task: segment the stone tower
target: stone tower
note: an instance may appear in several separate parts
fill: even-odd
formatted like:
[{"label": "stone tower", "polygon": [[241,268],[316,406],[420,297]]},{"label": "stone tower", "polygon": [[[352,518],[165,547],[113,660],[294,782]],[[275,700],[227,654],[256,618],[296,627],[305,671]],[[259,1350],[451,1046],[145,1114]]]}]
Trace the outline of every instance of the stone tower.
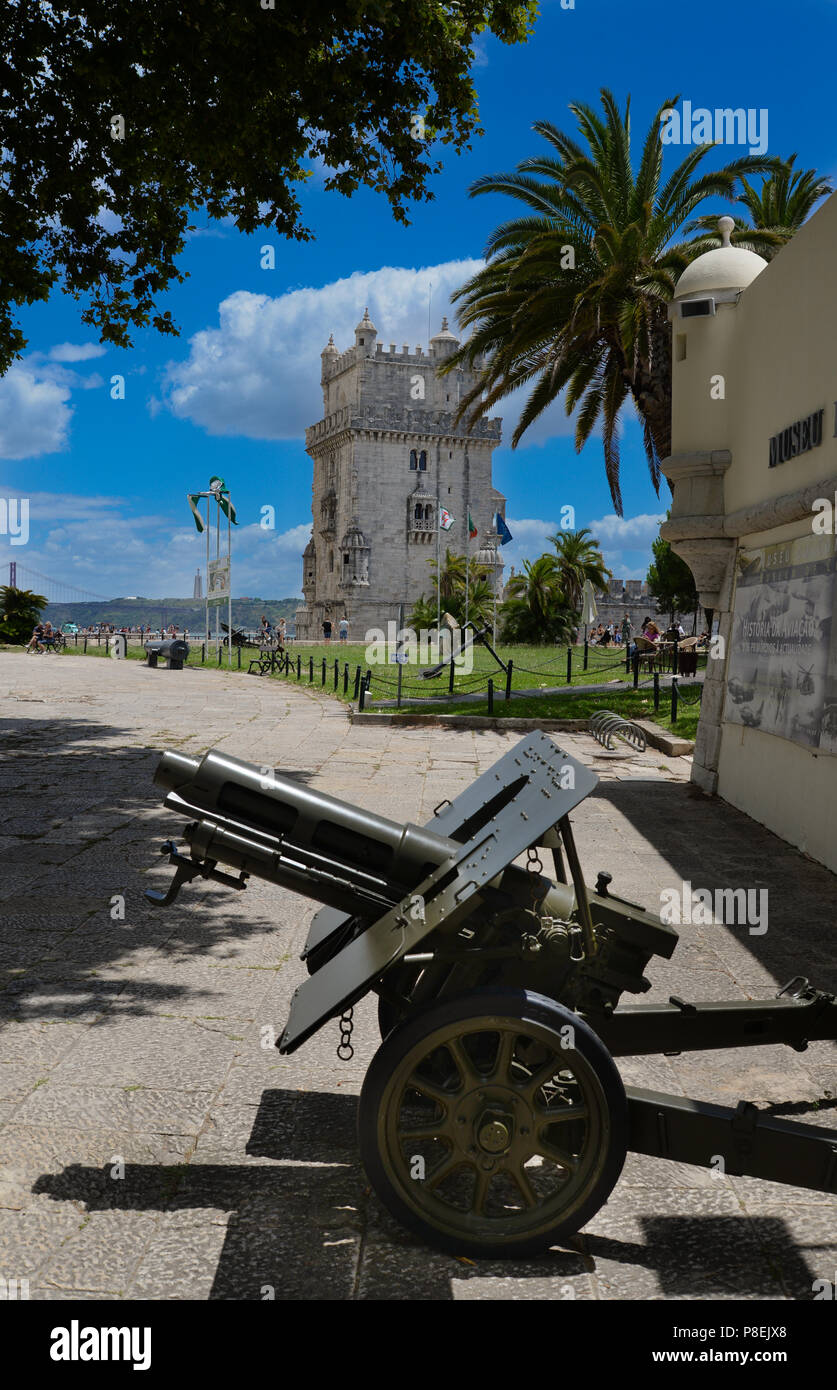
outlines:
[{"label": "stone tower", "polygon": [[[436,371],[459,344],[445,320],[426,351],[381,344],[367,309],[356,329],[354,345],[341,354],[331,338],[322,355],[323,418],[306,431],[306,449],[313,461],[312,513],[313,533],[303,555],[303,606],[296,612],[296,635],[302,639],[321,639],[323,621],[348,618],[350,640],[363,641],[366,633],[398,619],[399,604],[404,603],[404,621],[421,593],[431,599],[437,548],[484,559],[487,549],[495,558],[495,578],[499,583],[502,567],[494,533],[494,513],[505,514],[505,498],[492,486],[492,454],[501,437],[501,419],[482,420],[470,430],[453,422],[459,402],[474,383],[474,373],[461,368],[443,377]],[[453,527],[438,533],[440,508],[454,516]],[[468,546],[468,511],[479,533]]]}]

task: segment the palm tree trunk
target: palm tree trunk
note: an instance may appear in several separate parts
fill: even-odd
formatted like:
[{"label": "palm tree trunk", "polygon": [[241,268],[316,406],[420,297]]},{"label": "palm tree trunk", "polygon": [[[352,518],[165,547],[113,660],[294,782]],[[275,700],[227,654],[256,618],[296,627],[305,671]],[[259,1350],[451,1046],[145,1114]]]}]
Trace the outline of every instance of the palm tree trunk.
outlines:
[{"label": "palm tree trunk", "polygon": [[652,325],[650,346],[651,352],[650,360],[642,359],[631,374],[631,392],[655,449],[658,462],[662,462],[671,453],[671,408],[672,386],[671,355],[672,339],[671,324],[660,313]]}]

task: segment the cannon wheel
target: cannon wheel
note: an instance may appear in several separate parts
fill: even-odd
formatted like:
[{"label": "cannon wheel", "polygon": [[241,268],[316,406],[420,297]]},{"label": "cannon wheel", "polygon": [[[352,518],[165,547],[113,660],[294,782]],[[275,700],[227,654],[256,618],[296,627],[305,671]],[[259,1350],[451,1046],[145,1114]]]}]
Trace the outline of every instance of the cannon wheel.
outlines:
[{"label": "cannon wheel", "polygon": [[489,989],[458,996],[414,1015],[390,1033],[374,1056],[364,1082],[359,1105],[359,1144],[364,1165],[376,1194],[394,1217],[429,1243],[454,1254],[489,1258],[531,1256],[577,1232],[602,1207],[620,1175],[628,1145],[627,1101],[619,1072],[603,1043],[583,1020],[550,998],[525,990]]}]

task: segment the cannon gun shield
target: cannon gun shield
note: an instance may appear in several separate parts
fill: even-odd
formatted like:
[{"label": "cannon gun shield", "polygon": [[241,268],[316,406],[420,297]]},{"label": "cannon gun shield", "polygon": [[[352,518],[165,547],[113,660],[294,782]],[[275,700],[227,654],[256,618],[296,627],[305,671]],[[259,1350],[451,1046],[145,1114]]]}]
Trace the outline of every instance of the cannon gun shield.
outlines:
[{"label": "cannon gun shield", "polygon": [[[357,1001],[381,975],[437,928],[452,930],[472,912],[481,890],[493,881],[524,851],[537,844],[593,790],[599,780],[590,769],[560,749],[548,736],[538,731],[527,737],[437,815],[427,827],[462,847],[417,885],[407,897],[342,948],[295,991],[286,1028],[278,1044],[281,1052],[292,1052],[329,1019]],[[318,914],[322,933],[335,932],[342,924],[332,915]],[[410,909],[416,898],[422,899],[423,915],[417,918]]]}]

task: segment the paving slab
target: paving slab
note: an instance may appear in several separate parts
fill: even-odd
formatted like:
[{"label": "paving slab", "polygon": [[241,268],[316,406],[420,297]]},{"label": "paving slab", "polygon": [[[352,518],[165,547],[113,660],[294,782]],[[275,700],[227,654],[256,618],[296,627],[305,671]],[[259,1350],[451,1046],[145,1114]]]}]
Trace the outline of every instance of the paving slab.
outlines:
[{"label": "paving slab", "polygon": [[[344,707],[314,690],[217,671],[151,672],[138,664],[70,656],[38,664],[7,652],[0,655],[0,785],[8,815],[0,839],[0,1274],[30,1278],[32,1299],[324,1300],[809,1299],[817,1278],[834,1278],[837,1201],[825,1194],[630,1155],[610,1201],[568,1246],[533,1261],[468,1261],[430,1251],[382,1212],[360,1164],[355,1133],[357,1095],[378,1040],[374,999],[356,1007],[353,1061],[336,1061],[337,1025],[327,1027],[290,1058],[270,1045],[285,1023],[291,993],[307,976],[299,957],[315,905],[285,890],[254,882],[240,895],[206,883],[187,888],[170,911],[152,908],[143,892],[169,880],[158,845],[181,834],[182,820],[166,812],[152,778],[160,752],[169,746],[198,757],[212,745],[398,820],[424,821],[518,741],[512,730],[352,723]],[[768,998],[796,972],[835,990],[835,877],[724,803],[692,794],[689,758],[656,751],[608,760],[586,732],[566,732],[555,738],[602,779],[572,818],[588,879],[604,868],[614,875],[614,890],[656,913],[664,889],[745,885],[769,890],[769,930],[761,937],[736,927],[685,924],[672,962],[651,962],[649,1002],[669,998]],[[834,1125],[837,1115],[837,1047],[819,1042],[802,1054],[779,1048],[620,1060],[626,1084],[732,1103],[740,1099],[813,1124]]]}]

